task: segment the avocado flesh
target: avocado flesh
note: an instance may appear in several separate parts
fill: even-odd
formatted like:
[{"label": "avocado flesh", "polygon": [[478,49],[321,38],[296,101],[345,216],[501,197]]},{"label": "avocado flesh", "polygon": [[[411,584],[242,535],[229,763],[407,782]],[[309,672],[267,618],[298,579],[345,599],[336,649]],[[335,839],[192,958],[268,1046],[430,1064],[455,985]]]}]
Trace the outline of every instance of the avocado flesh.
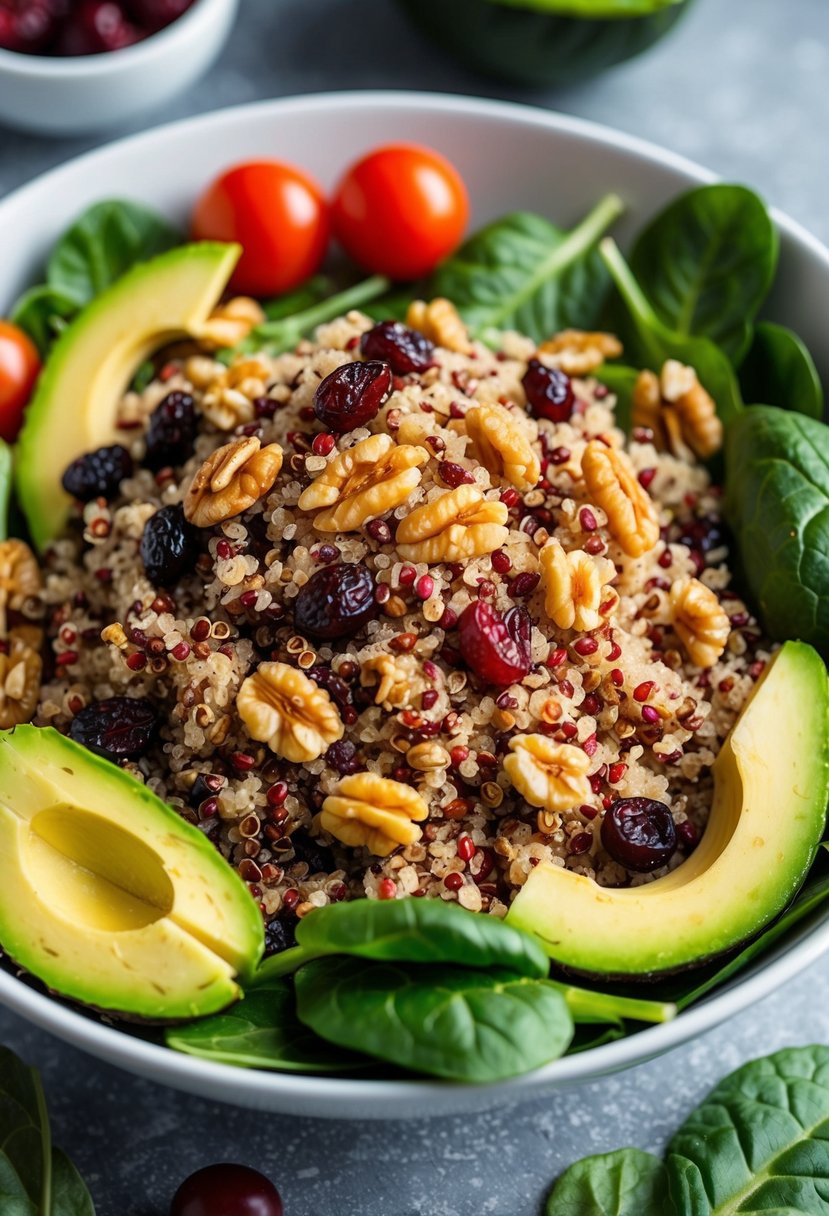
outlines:
[{"label": "avocado flesh", "polygon": [[23,726],[0,735],[0,943],[13,960],[61,994],[100,1008],[152,1019],[175,1019],[204,1015],[224,1008],[241,995],[235,977],[250,978],[265,946],[261,914],[242,882],[205,837],[135,779],[51,729]]},{"label": "avocado flesh", "polygon": [[71,501],[60,484],[67,465],[81,454],[124,440],[116,425],[117,406],[138,366],[157,350],[177,338],[197,336],[224,289],[240,253],[239,246],[206,242],[178,247],[132,269],[85,308],[56,342],[26,413],[15,460],[17,489],[35,544],[41,550],[62,530]]},{"label": "avocado flesh", "polygon": [[637,888],[604,889],[592,880],[546,863],[534,868],[506,917],[513,926],[536,933],[551,958],[567,968],[608,977],[649,977],[700,964],[753,936],[787,907],[806,877],[824,832],[829,791],[829,678],[819,655],[807,644],[787,641],[774,658],[721,749],[714,766],[715,791],[709,821],[697,850],[670,874]]}]

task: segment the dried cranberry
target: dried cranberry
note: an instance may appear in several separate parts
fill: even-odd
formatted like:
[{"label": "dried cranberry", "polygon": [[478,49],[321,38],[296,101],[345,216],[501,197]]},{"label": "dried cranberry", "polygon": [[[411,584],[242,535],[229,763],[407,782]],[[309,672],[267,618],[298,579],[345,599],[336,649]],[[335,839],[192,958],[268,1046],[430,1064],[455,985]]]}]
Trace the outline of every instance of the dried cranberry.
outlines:
[{"label": "dried cranberry", "polygon": [[368,568],[359,563],[330,565],[316,572],[301,589],[294,601],[294,624],[299,632],[320,640],[333,640],[353,636],[376,615],[378,608],[374,595],[374,579]]},{"label": "dried cranberry", "polygon": [[357,757],[355,745],[347,740],[340,740],[330,745],[325,755],[325,762],[335,769],[342,776],[348,775],[360,770],[362,766],[360,761]]},{"label": "dried cranberry", "polygon": [[184,517],[183,507],[179,504],[162,507],[148,519],[143,531],[140,547],[141,556],[148,579],[156,586],[172,586],[179,578],[193,567],[197,556],[196,531]]},{"label": "dried cranberry", "polygon": [[116,497],[121,481],[133,473],[133,462],[129,452],[122,445],[116,444],[80,456],[71,463],[63,474],[62,485],[67,493],[83,502],[88,502],[101,496],[108,501]]},{"label": "dried cranberry", "polygon": [[305,829],[299,829],[292,833],[289,839],[294,851],[296,861],[308,864],[310,874],[329,873],[336,868],[333,855],[330,850],[315,839]]},{"label": "dried cranberry", "polygon": [[608,854],[616,861],[629,870],[645,873],[665,865],[677,848],[677,835],[670,808],[661,802],[643,797],[617,799],[606,812],[601,827],[601,841]]},{"label": "dried cranberry", "polygon": [[467,665],[487,683],[505,685],[524,679],[531,667],[531,621],[525,607],[513,607],[503,616],[482,599],[470,604],[461,615],[458,623],[460,652]]},{"label": "dried cranberry", "polygon": [[703,516],[684,526],[677,540],[693,551],[706,555],[710,552],[729,545],[729,534],[723,521],[713,516]]},{"label": "dried cranberry", "polygon": [[147,27],[153,32],[165,27],[180,17],[191,7],[193,0],[125,0],[132,18]]},{"label": "dried cranberry", "polygon": [[434,365],[434,344],[422,334],[406,327],[398,321],[388,320],[379,323],[362,335],[360,342],[361,353],[369,359],[383,360],[389,364],[393,373],[401,376],[406,374],[423,372]]},{"label": "dried cranberry", "polygon": [[138,759],[146,753],[155,736],[158,724],[155,712],[146,699],[115,696],[91,704],[80,710],[69,725],[69,736],[75,741],[95,753],[113,761]]},{"label": "dried cranberry", "polygon": [[165,467],[180,465],[192,455],[197,428],[197,419],[194,398],[188,393],[181,391],[173,391],[162,400],[150,417],[146,440],[145,465],[155,472]]},{"label": "dried cranberry", "polygon": [[278,1192],[271,1182],[257,1171],[242,1165],[223,1163],[206,1167],[194,1173],[183,1182],[174,1195],[170,1209],[170,1216],[283,1216],[283,1205]]},{"label": "dried cranberry", "polygon": [[279,953],[294,946],[296,942],[296,919],[290,922],[284,918],[276,917],[265,925],[265,955],[267,956]]},{"label": "dried cranberry", "polygon": [[314,411],[318,420],[329,430],[340,434],[364,425],[374,419],[392,391],[392,372],[388,363],[379,361],[345,363],[327,376],[316,389],[314,400]]},{"label": "dried cranberry", "polygon": [[522,381],[528,403],[536,416],[555,422],[565,422],[571,417],[575,402],[575,398],[569,377],[559,369],[549,368],[536,359],[531,359]]}]

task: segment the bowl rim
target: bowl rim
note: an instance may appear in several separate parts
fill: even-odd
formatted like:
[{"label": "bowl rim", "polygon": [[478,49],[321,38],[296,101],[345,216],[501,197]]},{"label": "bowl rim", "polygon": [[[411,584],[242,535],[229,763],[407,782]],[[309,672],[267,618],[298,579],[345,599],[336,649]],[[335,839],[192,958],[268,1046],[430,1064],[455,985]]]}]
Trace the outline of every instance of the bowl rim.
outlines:
[{"label": "bowl rim", "polygon": [[[365,1112],[374,1105],[378,1117],[406,1116],[406,1099],[415,1103],[414,1115],[432,1098],[436,1107],[451,1093],[496,1093],[505,1101],[528,1098],[548,1087],[572,1085],[643,1062],[701,1034],[779,988],[829,950],[829,913],[816,913],[799,928],[796,942],[771,948],[768,958],[668,1023],[652,1026],[619,1040],[553,1062],[533,1072],[506,1081],[480,1086],[423,1079],[387,1080],[326,1077],[242,1068],[189,1056],[99,1022],[0,968],[0,1003],[44,1029],[106,1061],[192,1092],[208,1093],[216,1099],[265,1108],[273,1098],[302,1098],[318,1112],[325,1102],[332,1103],[330,1117],[342,1117],[348,1104]],[[128,153],[208,127],[213,131],[264,115],[321,112],[344,105],[360,110],[420,108],[436,115],[449,113],[507,121],[571,136],[593,147],[613,146],[640,160],[672,169],[693,184],[717,181],[717,175],[690,160],[646,140],[599,123],[523,104],[458,95],[397,90],[348,90],[288,97],[223,108],[129,136],[71,159],[0,199],[0,228],[8,210],[25,205],[27,196],[47,184],[59,193],[61,179],[82,169],[90,171],[115,150]],[[801,246],[829,272],[829,249],[801,225],[777,209],[771,211],[780,233]]]}]

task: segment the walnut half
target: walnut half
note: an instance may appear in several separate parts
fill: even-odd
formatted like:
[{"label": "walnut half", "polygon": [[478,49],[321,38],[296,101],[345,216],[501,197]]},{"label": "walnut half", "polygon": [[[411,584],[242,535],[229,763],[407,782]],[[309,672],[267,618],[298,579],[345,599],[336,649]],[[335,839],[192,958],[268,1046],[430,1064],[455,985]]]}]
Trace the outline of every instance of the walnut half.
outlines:
[{"label": "walnut half", "polygon": [[466,431],[472,442],[474,454],[495,479],[511,484],[523,492],[532,489],[538,482],[540,475],[540,460],[534,449],[526,427],[503,406],[495,402],[470,407],[465,414]]},{"label": "walnut half", "polygon": [[361,772],[341,778],[334,792],[325,798],[318,820],[320,827],[350,847],[366,847],[377,856],[387,856],[399,846],[414,844],[423,834],[415,822],[427,819],[428,807],[417,791],[406,785],[370,772]]},{"label": "walnut half", "polygon": [[514,736],[509,745],[512,752],[504,759],[504,768],[514,787],[530,804],[552,813],[561,812],[589,801],[591,790],[587,776],[591,763],[590,759],[582,749],[572,744],[557,743],[541,733]]},{"label": "walnut half", "polygon": [[463,561],[493,552],[507,542],[508,530],[505,526],[508,516],[508,507],[499,501],[487,500],[481,490],[473,485],[463,484],[455,489],[444,493],[412,511],[399,525],[396,536],[399,554],[407,561],[432,564]]},{"label": "walnut half", "polygon": [[729,618],[713,591],[696,578],[686,578],[673,583],[670,592],[670,604],[673,620],[673,627],[693,664],[702,668],[709,668],[713,666],[725,650],[730,631]]},{"label": "walnut half", "polygon": [[343,738],[344,728],[338,712],[327,692],[297,669],[281,662],[263,662],[242,684],[236,697],[236,708],[250,736],[257,741],[265,742],[274,753],[293,763],[304,763],[320,757],[331,744]]},{"label": "walnut half", "polygon": [[0,653],[0,728],[7,729],[30,721],[37,705],[41,684],[42,662],[40,655],[24,638],[12,633],[9,640],[7,653]]},{"label": "walnut half", "polygon": [[420,332],[436,345],[448,350],[467,355],[473,353],[467,329],[454,304],[449,300],[442,297],[437,297],[429,301],[417,300],[410,302],[406,317],[406,326]]},{"label": "walnut half", "polygon": [[626,554],[632,557],[638,557],[651,550],[659,540],[659,520],[653,501],[639,482],[629,457],[622,450],[607,447],[601,440],[593,439],[588,442],[582,457],[582,473],[592,500],[606,513],[609,530]]},{"label": "walnut half", "polygon": [[545,609],[548,616],[560,629],[573,629],[582,632],[598,629],[618,606],[618,594],[607,586],[616,575],[615,565],[610,559],[593,557],[581,549],[566,552],[556,539],[552,539],[543,546],[539,556],[545,593]]},{"label": "walnut half", "polygon": [[429,461],[429,453],[422,447],[410,445],[396,445],[389,435],[377,434],[360,441],[331,460],[323,471],[303,492],[297,503],[302,511],[318,511],[313,526],[321,532],[343,532],[356,531],[368,520],[384,514],[403,504],[420,483],[422,475],[420,469]]},{"label": "walnut half", "polygon": [[714,400],[700,382],[694,369],[674,360],[664,362],[659,378],[648,369],[641,371],[634,386],[632,398],[632,425],[651,429],[658,447],[670,450],[676,457],[688,461],[694,455],[706,460],[721,448],[723,439],[723,425],[717,414]]},{"label": "walnut half", "polygon": [[189,522],[200,528],[208,528],[231,518],[247,510],[270,491],[282,466],[283,456],[282,449],[275,443],[262,448],[258,437],[244,437],[216,449],[202,465],[195,475],[184,501],[184,513]]}]

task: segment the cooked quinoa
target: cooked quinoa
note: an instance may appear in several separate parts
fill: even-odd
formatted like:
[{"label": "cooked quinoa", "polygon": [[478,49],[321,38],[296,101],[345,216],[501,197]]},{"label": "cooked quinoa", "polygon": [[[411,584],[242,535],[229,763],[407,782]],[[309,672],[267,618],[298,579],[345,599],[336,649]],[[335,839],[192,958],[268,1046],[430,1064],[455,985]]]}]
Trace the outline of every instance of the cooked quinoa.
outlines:
[{"label": "cooked quinoa", "polygon": [[[392,394],[368,426],[319,440],[313,397],[324,376],[360,356],[359,339],[374,322],[351,312],[287,355],[245,355],[228,368],[205,353],[174,354],[143,393],[123,398],[119,423],[135,466],[115,498],[76,506],[67,533],[44,555],[42,599],[25,602],[30,619],[45,614],[51,651],[34,721],[66,732],[82,708],[112,695],[143,699],[155,710],[160,728],[149,751],[124,765],[213,841],[248,884],[268,923],[271,950],[290,942],[293,923],[314,907],[353,897],[431,896],[502,917],[533,866],[546,860],[612,887],[648,882],[682,863],[704,829],[712,794],[712,763],[770,654],[756,623],[730,586],[720,492],[701,463],[656,449],[653,432],[640,427],[629,441],[614,422],[614,396],[590,375],[571,379],[576,404],[567,422],[530,418],[522,385],[529,359],[558,360],[519,335],[507,335],[497,354],[477,342],[460,351],[439,347],[428,371],[394,378]],[[145,524],[161,507],[182,504],[203,464],[219,447],[246,438],[281,446],[285,457],[272,488],[240,514],[196,530],[193,568],[170,588],[152,585],[139,552]],[[300,497],[341,455],[374,434],[420,450],[419,481],[402,503],[343,532],[317,530],[317,510],[299,508]],[[257,687],[244,681],[273,662],[309,676],[335,726],[315,758],[292,762],[271,738],[253,739],[239,706]],[[328,833],[322,804],[344,778],[365,771],[417,789],[428,814],[409,830],[410,841],[382,856]],[[378,611],[354,637],[315,644],[294,626],[293,601],[315,573],[337,563],[360,563],[373,575]],[[458,484],[481,492],[483,527],[499,527],[497,549],[466,560],[422,560],[396,534],[405,520]],[[460,655],[457,621],[479,598],[503,616],[521,604],[532,618],[530,673],[506,687],[486,683]],[[670,808],[680,844],[667,866],[645,874],[628,871],[604,851],[600,833],[603,816],[616,799],[654,798]],[[658,513],[658,540],[634,557],[586,482],[582,462],[590,440],[593,454],[627,453],[638,485]],[[571,793],[535,806],[513,785],[508,761],[529,734],[579,751]],[[193,396],[199,431],[186,464],[153,472],[143,466],[147,421],[173,391]],[[598,574],[602,600],[597,613],[564,627],[549,617],[554,541]],[[714,592],[727,619],[716,662],[706,668],[681,622],[681,598],[693,578]],[[498,462],[465,415],[491,403],[502,408],[540,465]],[[554,615],[567,620],[567,602]]]}]

